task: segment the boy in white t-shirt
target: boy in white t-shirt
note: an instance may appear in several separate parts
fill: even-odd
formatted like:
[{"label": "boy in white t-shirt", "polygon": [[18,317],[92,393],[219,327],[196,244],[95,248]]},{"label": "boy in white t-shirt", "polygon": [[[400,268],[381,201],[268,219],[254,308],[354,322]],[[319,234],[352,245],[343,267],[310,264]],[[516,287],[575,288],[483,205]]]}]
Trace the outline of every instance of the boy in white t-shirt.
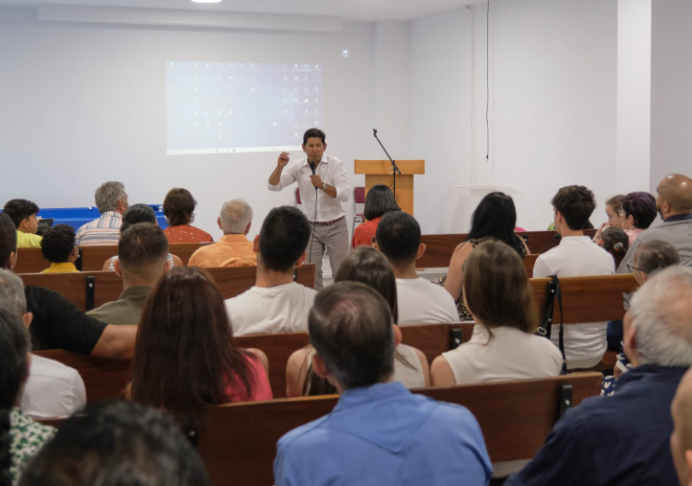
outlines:
[{"label": "boy in white t-shirt", "polygon": [[[614,274],[615,264],[612,256],[592,241],[590,237],[584,235],[583,230],[596,206],[593,192],[583,186],[572,185],[561,188],[553,198],[554,221],[556,230],[562,237],[559,245],[538,257],[535,263],[533,273],[533,278],[543,278],[553,274],[562,277],[607,275]],[[589,323],[572,324],[564,326],[564,345],[568,369],[588,368],[598,365],[607,348],[606,337],[607,322],[593,322]],[[559,341],[559,326],[552,326],[551,339],[557,346]]]},{"label": "boy in white t-shirt", "polygon": [[453,297],[444,288],[418,276],[416,272],[415,263],[425,252],[425,244],[421,244],[421,232],[419,224],[413,217],[402,211],[386,213],[377,226],[375,247],[385,255],[392,265],[396,279],[398,307],[398,322],[400,326],[429,323],[446,323],[458,321],[458,314]]},{"label": "boy in white t-shirt", "polygon": [[306,258],[306,250],[311,234],[311,229],[308,221],[301,211],[293,207],[283,206],[270,211],[263,223],[260,233],[254,240],[254,250],[258,255],[257,279],[255,286],[240,295],[225,301],[227,312],[235,336],[250,334],[257,334],[307,331],[307,316],[313,304],[316,291],[293,281],[295,268],[301,267]]}]

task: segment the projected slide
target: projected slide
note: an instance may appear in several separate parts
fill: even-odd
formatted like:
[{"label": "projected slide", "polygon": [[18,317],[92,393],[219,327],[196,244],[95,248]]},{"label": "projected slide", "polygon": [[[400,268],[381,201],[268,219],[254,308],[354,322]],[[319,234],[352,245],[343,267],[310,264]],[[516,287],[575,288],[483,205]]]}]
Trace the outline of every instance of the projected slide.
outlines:
[{"label": "projected slide", "polygon": [[321,127],[322,113],[322,67],[318,64],[293,64],[206,62],[188,62],[172,61],[166,63],[167,117],[167,154],[174,155],[299,150],[302,144],[302,135],[307,128]]}]

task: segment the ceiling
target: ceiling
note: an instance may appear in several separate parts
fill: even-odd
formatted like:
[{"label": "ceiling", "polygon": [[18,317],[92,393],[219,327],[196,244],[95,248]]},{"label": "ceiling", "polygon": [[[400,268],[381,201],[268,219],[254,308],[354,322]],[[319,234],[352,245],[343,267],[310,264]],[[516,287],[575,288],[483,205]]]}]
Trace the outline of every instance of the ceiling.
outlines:
[{"label": "ceiling", "polygon": [[467,5],[485,3],[485,0],[224,0],[219,4],[196,4],[188,0],[0,0],[0,6],[14,6],[35,7],[41,4],[48,5],[63,5],[99,7],[126,7],[183,10],[216,11],[248,12],[259,13],[338,16],[346,20],[369,21],[382,21],[389,20],[408,21],[457,9]]}]

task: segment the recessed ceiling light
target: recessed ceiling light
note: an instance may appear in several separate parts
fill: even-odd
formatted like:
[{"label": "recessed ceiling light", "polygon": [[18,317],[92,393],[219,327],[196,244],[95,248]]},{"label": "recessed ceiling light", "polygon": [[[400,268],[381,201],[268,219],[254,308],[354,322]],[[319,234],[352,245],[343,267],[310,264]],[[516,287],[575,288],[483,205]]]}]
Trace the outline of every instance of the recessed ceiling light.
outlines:
[{"label": "recessed ceiling light", "polygon": [[223,0],[192,0],[192,2],[197,3],[219,3]]}]

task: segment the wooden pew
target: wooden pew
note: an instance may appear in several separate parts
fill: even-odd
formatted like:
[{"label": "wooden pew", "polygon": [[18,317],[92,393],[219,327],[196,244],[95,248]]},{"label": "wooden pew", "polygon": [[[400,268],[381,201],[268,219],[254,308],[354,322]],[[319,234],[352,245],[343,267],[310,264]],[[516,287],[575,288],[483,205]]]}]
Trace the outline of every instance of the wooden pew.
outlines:
[{"label": "wooden pew", "polygon": [[[80,309],[87,311],[104,304],[118,299],[123,289],[122,284],[122,279],[113,272],[94,271],[66,274],[43,274],[37,273],[20,275],[26,285],[32,285],[44,287],[58,292]],[[256,267],[247,267],[245,268],[217,268],[207,269],[214,278],[224,299],[234,297],[247,290],[254,285],[256,277]],[[314,264],[305,264],[296,271],[296,282],[314,289]]]},{"label": "wooden pew", "polygon": [[[118,254],[118,250],[117,245],[105,245],[101,246],[89,246],[80,248],[80,259],[77,260],[76,264],[79,269],[83,271],[100,271],[104,265],[105,261]],[[44,259],[40,249],[32,248],[20,248],[18,251],[18,261],[14,271],[17,273],[39,273],[50,266],[50,262]],[[194,243],[176,244],[169,245],[169,252],[174,255],[178,256],[182,261],[184,265],[187,265],[192,254],[199,248],[206,244]]]},{"label": "wooden pew", "polygon": [[[565,393],[566,385],[571,385],[573,392],[571,403],[576,406],[584,399],[599,394],[602,377],[598,372],[535,380],[439,388],[420,389],[416,392],[438,399],[465,406],[476,416],[483,432],[489,455],[493,461],[521,460],[533,457],[540,447],[559,416],[561,393]],[[216,486],[235,484],[252,485],[272,485],[274,480],[272,468],[278,439],[291,430],[329,413],[336,404],[338,396],[325,396],[228,405],[209,407],[205,418],[206,426],[199,434],[199,449],[208,470],[212,484]]]},{"label": "wooden pew", "polygon": [[[426,252],[416,263],[417,267],[422,268],[429,268],[448,267],[450,262],[451,257],[456,247],[467,239],[468,234],[440,234],[438,235],[422,235],[421,242],[426,244]],[[535,231],[533,232],[517,232],[517,234],[525,239],[532,254],[539,255],[558,245],[560,240],[557,238],[558,234],[554,231]],[[585,230],[586,235],[593,237],[597,230]]]},{"label": "wooden pew", "polygon": [[88,402],[122,397],[124,389],[131,377],[131,360],[119,361],[104,359],[61,350],[43,350],[32,353],[40,356],[58,361],[77,370],[84,381]]}]

